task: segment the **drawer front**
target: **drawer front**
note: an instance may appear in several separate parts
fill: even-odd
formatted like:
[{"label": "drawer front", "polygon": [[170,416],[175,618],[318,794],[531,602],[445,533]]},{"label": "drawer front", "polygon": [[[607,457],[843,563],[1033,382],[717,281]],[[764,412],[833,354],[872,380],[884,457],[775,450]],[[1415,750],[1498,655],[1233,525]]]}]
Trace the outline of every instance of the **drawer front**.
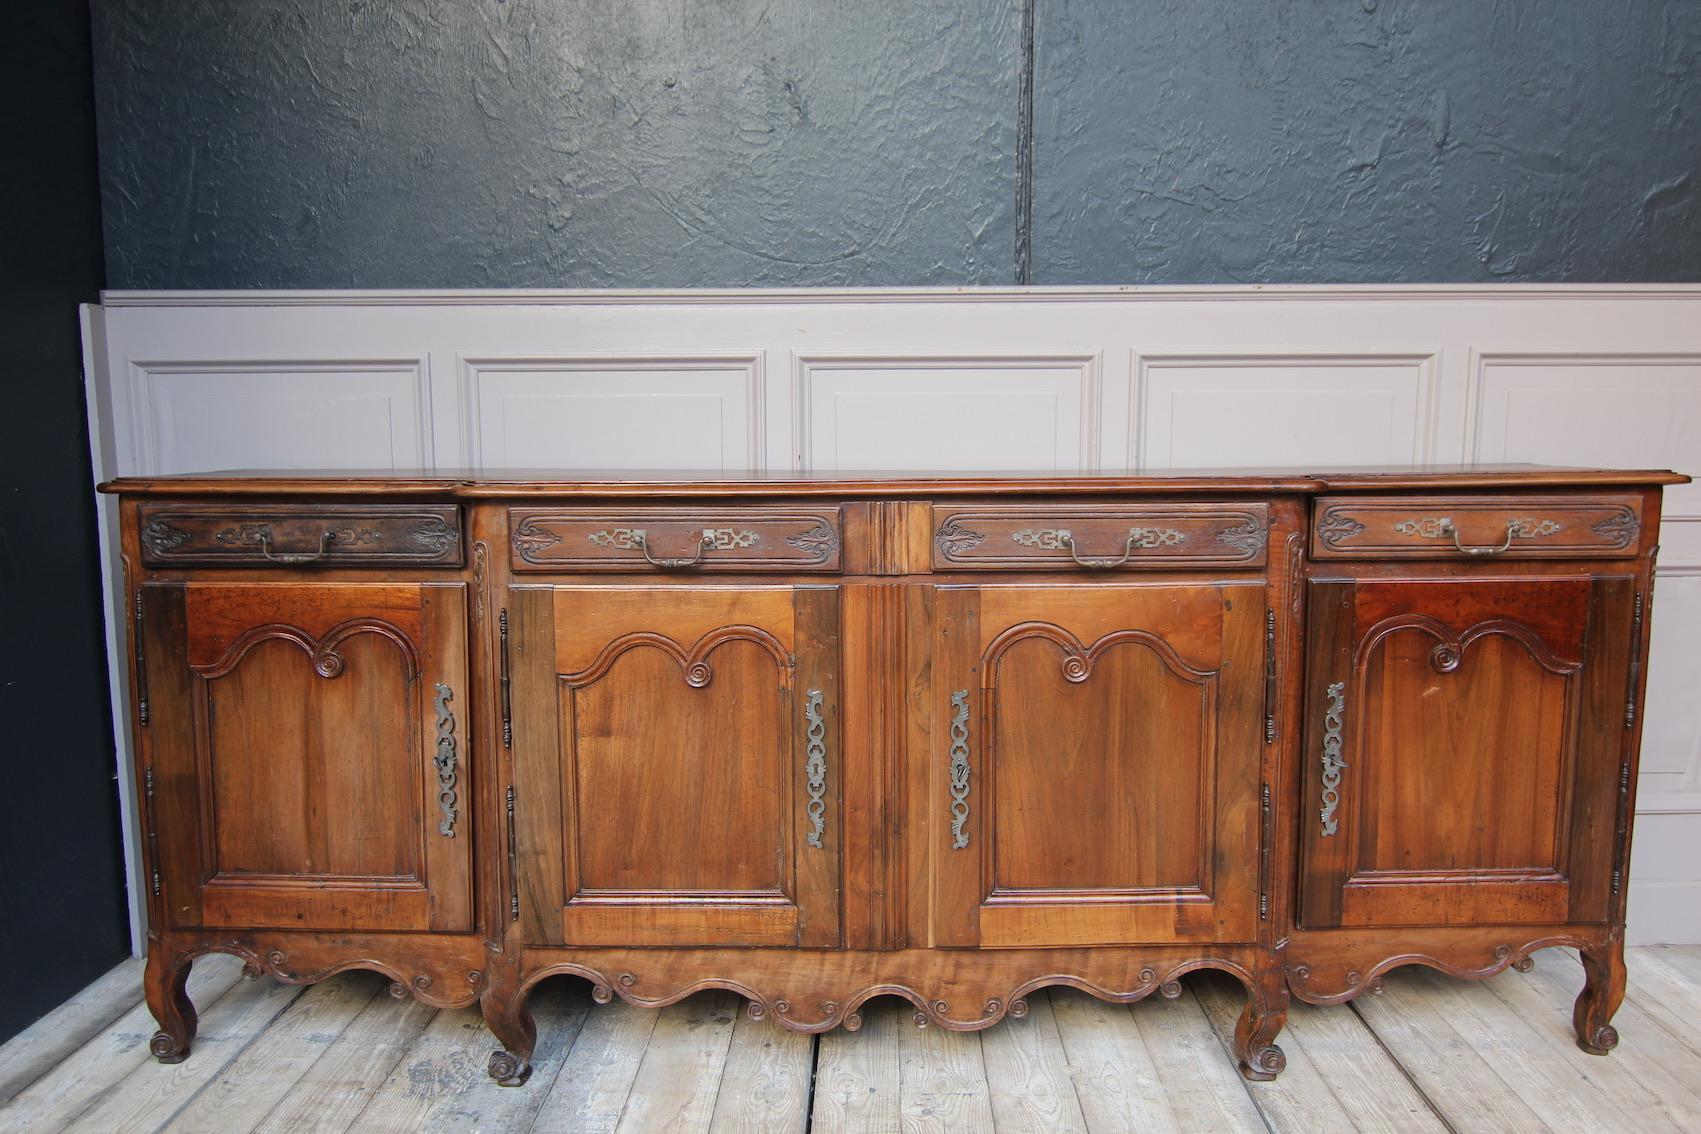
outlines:
[{"label": "drawer front", "polygon": [[370,564],[463,565],[461,510],[455,505],[374,504],[352,505],[318,504],[258,504],[241,506],[178,504],[149,504],[140,509],[140,539],[144,561],[154,565],[193,564],[264,566],[344,566]]},{"label": "drawer front", "polygon": [[775,507],[692,508],[514,508],[509,510],[512,562],[514,571],[833,572],[840,570],[841,530],[839,510]]},{"label": "drawer front", "polygon": [[938,506],[934,508],[933,564],[936,570],[1112,570],[1187,566],[1258,567],[1266,562],[1268,506],[1257,504],[1074,505]]},{"label": "drawer front", "polygon": [[1319,559],[1351,558],[1458,559],[1485,557],[1516,558],[1631,558],[1639,552],[1642,498],[1632,495],[1548,496],[1534,494],[1494,496],[1319,497],[1313,506],[1312,557]]}]

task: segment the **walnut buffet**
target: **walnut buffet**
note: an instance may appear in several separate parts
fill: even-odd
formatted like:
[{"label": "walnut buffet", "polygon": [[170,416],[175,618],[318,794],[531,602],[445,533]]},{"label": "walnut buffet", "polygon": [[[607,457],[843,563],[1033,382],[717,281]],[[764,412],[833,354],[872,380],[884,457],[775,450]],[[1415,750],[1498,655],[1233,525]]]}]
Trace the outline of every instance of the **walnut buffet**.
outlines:
[{"label": "walnut buffet", "polygon": [[292,983],[360,966],[389,975],[393,993],[446,1007],[478,1002],[500,1045],[489,1069],[505,1085],[524,1082],[536,1036],[527,995],[550,975],[584,977],[599,998],[662,1006],[708,986],[742,993],[754,1014],[803,1032],[857,1026],[867,998],[895,994],[915,1004],[917,1024],[974,1030],[1023,1013],[1031,990],[1063,983],[1115,1002],[1178,992],[1178,977],[1200,967],[1233,973],[1249,993],[1235,1042],[1244,1075],[1275,1076],[1288,998],[1334,1004],[1378,988],[1387,969],[1414,963],[1483,978],[1552,945],[1578,949],[1587,975],[1573,1018],[1584,1051],[1607,1052],[1625,981],[1622,936],[1660,487],[1687,479],[1670,473],[1500,467],[1299,473],[694,477],[684,474],[560,474],[554,477],[236,475],[122,480],[123,552],[150,933],[145,985],[162,1062],[186,1056],[197,1026],[184,986],[193,958],[217,950]]}]

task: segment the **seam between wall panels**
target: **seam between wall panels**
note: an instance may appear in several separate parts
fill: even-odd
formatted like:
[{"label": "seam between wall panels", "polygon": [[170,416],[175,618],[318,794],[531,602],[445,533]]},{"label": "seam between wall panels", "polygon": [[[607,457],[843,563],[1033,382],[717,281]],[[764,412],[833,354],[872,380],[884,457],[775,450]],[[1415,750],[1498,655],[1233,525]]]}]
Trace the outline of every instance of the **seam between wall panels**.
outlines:
[{"label": "seam between wall panels", "polygon": [[1035,29],[1037,0],[1022,0],[1021,33],[1022,38],[1019,71],[1019,100],[1017,126],[1016,170],[1017,192],[1015,215],[1016,243],[1015,279],[1022,286],[1032,285],[1033,171],[1035,52]]}]

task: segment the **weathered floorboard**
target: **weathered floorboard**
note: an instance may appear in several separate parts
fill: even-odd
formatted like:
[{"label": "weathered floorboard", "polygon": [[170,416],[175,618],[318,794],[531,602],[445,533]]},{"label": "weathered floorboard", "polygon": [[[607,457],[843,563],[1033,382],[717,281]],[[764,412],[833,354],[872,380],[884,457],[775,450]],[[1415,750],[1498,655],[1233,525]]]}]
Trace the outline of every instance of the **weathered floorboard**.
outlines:
[{"label": "weathered floorboard", "polygon": [[1470,983],[1418,968],[1388,974],[1384,996],[1363,995],[1350,1007],[1293,1006],[1281,1038],[1289,1066],[1274,1083],[1247,1084],[1236,1074],[1228,1048],[1245,993],[1220,973],[1189,976],[1178,999],[1115,1006],[1063,987],[1033,993],[1028,1016],[976,1034],[915,1027],[909,1004],[885,997],[863,1006],[864,1028],[811,1038],[750,1017],[733,993],[703,992],[662,1011],[592,1003],[584,981],[548,980],[532,997],[540,1034],[529,1086],[501,1089],[484,1074],[493,1043],[475,1009],[441,1011],[388,997],[383,978],[347,973],[306,989],[264,980],[244,985],[232,957],[203,958],[190,978],[203,1023],[191,1059],[160,1067],[147,1053],[153,1025],[139,999],[135,966],[120,966],[51,1017],[84,1041],[74,1049],[44,1026],[30,1031],[42,1053],[0,1048],[0,1069],[13,1078],[40,1067],[0,1109],[0,1129],[246,1134],[256,1131],[458,1132],[715,1131],[979,1131],[1107,1134],[1114,1131],[1474,1131],[1588,1129],[1655,1134],[1701,1127],[1701,946],[1632,949],[1630,993],[1618,1015],[1619,1048],[1605,1059],[1576,1050],[1569,1013],[1584,976],[1574,953],[1543,952],[1534,970]]}]

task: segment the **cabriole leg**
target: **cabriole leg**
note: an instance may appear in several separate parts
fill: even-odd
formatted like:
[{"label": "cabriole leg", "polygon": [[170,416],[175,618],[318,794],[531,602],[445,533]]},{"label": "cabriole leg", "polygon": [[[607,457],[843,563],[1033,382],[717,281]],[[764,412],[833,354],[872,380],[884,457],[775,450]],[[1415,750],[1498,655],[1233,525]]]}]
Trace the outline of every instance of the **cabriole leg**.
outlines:
[{"label": "cabriole leg", "polygon": [[144,973],[144,991],[147,1005],[161,1028],[150,1040],[150,1051],[161,1064],[177,1064],[186,1058],[196,1034],[198,1022],[197,1014],[187,994],[186,985],[192,965],[192,958],[182,957],[169,960],[156,942],[150,949]]},{"label": "cabriole leg", "polygon": [[1610,1021],[1623,1000],[1626,986],[1626,974],[1622,941],[1612,941],[1597,951],[1582,952],[1581,957],[1586,976],[1586,983],[1574,1006],[1573,1021],[1579,1048],[1590,1054],[1605,1055],[1618,1045],[1618,1036]]},{"label": "cabriole leg", "polygon": [[503,987],[493,982],[481,996],[481,1007],[486,1024],[503,1048],[491,1054],[488,1067],[490,1077],[506,1088],[524,1085],[532,1072],[531,1060],[536,1040],[536,1024],[527,1006],[528,992],[511,986]]},{"label": "cabriole leg", "polygon": [[1288,1004],[1288,991],[1284,980],[1278,975],[1247,986],[1248,1002],[1237,1023],[1235,1034],[1235,1045],[1240,1073],[1251,1081],[1272,1081],[1285,1068],[1286,1058],[1281,1048],[1273,1042],[1285,1024]]}]

